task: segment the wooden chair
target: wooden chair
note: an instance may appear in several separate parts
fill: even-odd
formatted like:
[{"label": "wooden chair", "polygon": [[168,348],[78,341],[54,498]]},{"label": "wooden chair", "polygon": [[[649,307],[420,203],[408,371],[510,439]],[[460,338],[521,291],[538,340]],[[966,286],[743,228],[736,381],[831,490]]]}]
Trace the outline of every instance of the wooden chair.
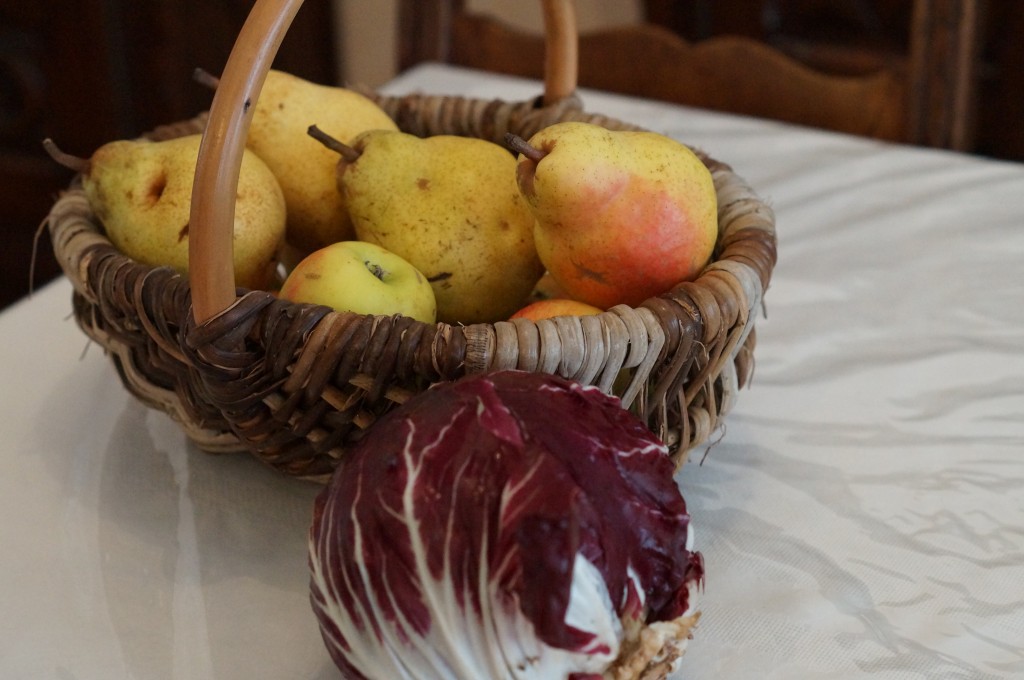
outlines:
[{"label": "wooden chair", "polygon": [[[967,151],[973,144],[973,114],[982,0],[913,0],[906,54],[876,58],[877,69],[858,75],[828,73],[755,39],[727,34],[692,43],[663,25],[648,23],[611,28],[578,36],[579,86],[807,125],[876,138]],[[523,32],[491,18],[466,12],[463,0],[399,0],[399,68],[403,70],[423,61],[438,61],[501,73],[539,78],[544,74],[544,45],[542,36]],[[645,2],[650,17],[659,2]]]}]

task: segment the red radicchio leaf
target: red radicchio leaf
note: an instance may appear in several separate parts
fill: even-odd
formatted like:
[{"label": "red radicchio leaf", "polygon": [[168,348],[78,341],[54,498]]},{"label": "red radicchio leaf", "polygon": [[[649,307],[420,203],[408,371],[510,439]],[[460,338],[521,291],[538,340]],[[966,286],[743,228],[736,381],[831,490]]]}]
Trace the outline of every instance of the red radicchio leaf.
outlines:
[{"label": "red radicchio leaf", "polygon": [[[613,397],[553,376],[507,370],[436,386],[380,419],[364,439],[350,451],[317,501],[310,535],[311,599],[332,659],[351,677],[467,678],[510,677],[508,667],[517,666],[517,677],[555,678],[602,671],[617,655],[623,617],[641,617],[645,623],[676,618],[688,610],[690,588],[703,577],[701,556],[688,550],[689,515],[673,478],[674,467],[663,444]],[[522,675],[533,666],[537,675]]]}]

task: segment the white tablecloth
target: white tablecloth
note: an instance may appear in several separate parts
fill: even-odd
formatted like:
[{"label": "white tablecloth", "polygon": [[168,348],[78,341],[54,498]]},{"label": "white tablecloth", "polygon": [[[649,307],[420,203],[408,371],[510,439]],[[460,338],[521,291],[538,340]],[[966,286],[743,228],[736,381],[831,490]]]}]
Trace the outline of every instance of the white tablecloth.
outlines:
[{"label": "white tablecloth", "polygon": [[[781,255],[760,326],[755,376],[704,459],[700,451],[679,474],[708,568],[702,618],[680,678],[1021,678],[1024,667],[1024,166],[899,146],[584,91],[585,106],[676,136],[728,162],[773,204],[777,214]],[[168,418],[131,400],[99,348],[89,345],[69,317],[70,286],[62,279],[0,315],[2,396],[0,456],[0,677],[67,680],[336,678],[308,604],[305,536],[316,485],[280,478],[246,456],[213,457],[196,451]],[[539,84],[431,66],[401,76],[386,89],[516,99],[538,95]]]}]

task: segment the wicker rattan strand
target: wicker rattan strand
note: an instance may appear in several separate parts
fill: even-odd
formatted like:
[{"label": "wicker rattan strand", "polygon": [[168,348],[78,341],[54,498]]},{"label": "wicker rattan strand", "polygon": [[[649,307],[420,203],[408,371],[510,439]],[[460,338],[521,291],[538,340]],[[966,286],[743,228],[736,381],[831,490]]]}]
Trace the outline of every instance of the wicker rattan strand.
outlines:
[{"label": "wicker rattan strand", "polygon": [[[598,315],[534,322],[521,320],[463,326],[423,324],[407,318],[362,316],[283,301],[263,291],[241,291],[232,307],[198,327],[192,317],[188,277],[135,262],[113,249],[76,182],[55,202],[48,219],[56,257],[74,286],[74,315],[82,330],[109,353],[125,386],[143,402],[171,414],[201,449],[212,452],[247,451],[284,474],[325,480],[344,452],[383,412],[436,382],[486,370],[515,369],[556,373],[615,393],[670,445],[679,464],[691,448],[709,439],[753,369],[754,325],[776,260],[774,216],[770,208],[727,166],[702,154],[718,188],[720,236],[714,260],[696,281],[685,282],[635,308],[619,306]],[[502,141],[507,131],[528,138],[542,127],[561,120],[585,120],[616,129],[636,129],[632,125],[586,112],[572,96],[553,105],[417,95],[402,97],[373,96],[404,130],[418,135],[455,134]],[[164,138],[203,130],[204,117],[155,130],[151,137]]]}]

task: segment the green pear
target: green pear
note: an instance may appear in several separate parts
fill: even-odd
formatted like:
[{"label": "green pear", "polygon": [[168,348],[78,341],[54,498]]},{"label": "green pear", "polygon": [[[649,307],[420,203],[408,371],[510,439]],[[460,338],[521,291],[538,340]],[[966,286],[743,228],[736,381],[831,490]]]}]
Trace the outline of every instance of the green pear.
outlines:
[{"label": "green pear", "polygon": [[527,142],[513,137],[508,142],[521,153],[517,171],[518,186],[537,220],[535,240],[539,255],[553,279],[574,299],[605,309],[618,304],[635,306],[681,282],[695,279],[711,259],[718,233],[716,189],[710,171],[690,148],[668,136],[646,131],[614,131],[586,122],[561,122],[542,129]]},{"label": "green pear", "polygon": [[338,186],[345,199],[359,240],[375,243],[409,261],[433,283],[439,321],[468,324],[504,319],[519,309],[543,273],[533,242],[534,219],[515,185],[515,159],[505,148],[486,140],[446,135],[421,138],[406,133],[390,131],[369,131],[359,135],[338,164]]},{"label": "green pear", "polygon": [[335,242],[354,239],[353,228],[335,182],[337,156],[306,135],[307,128],[314,123],[337,139],[347,143],[361,132],[371,129],[397,129],[396,124],[370,99],[350,89],[318,84],[278,70],[271,70],[267,76],[256,105],[247,140],[247,146],[263,159],[278,178],[284,194],[288,214],[287,241],[302,253],[308,253]]},{"label": "green pear", "polygon": [[[58,150],[47,139],[47,148],[57,161],[82,173],[82,185],[91,208],[102,224],[111,243],[121,252],[137,261],[150,266],[168,266],[187,274],[189,223],[192,191],[201,135],[194,134],[165,141],[119,140],[102,145],[88,160],[70,157]],[[274,285],[279,252],[283,243],[286,219],[284,198],[275,176],[260,158],[247,149],[242,156],[234,216],[233,261],[236,285],[251,289],[266,289]]]}]

